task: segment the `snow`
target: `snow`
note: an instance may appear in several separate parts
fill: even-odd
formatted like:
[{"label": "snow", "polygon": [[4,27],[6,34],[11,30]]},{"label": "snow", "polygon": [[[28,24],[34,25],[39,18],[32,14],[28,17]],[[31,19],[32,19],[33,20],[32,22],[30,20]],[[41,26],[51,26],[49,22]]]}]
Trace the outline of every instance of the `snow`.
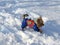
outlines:
[{"label": "snow", "polygon": [[[0,45],[60,45],[60,0],[41,0],[43,1],[39,0],[32,0],[34,1],[30,0],[31,1],[27,0],[17,0],[19,1],[15,0],[1,0],[0,3]],[[34,29],[26,28],[25,31],[22,31],[21,29],[22,15],[25,14],[27,14],[25,13],[29,14],[30,18],[34,19],[40,17],[38,16],[42,16],[43,20],[45,25],[41,28],[43,31],[43,33],[42,34],[33,30]]]},{"label": "snow", "polygon": [[26,14],[26,10],[24,9],[22,9],[18,8],[15,12],[15,14]]}]

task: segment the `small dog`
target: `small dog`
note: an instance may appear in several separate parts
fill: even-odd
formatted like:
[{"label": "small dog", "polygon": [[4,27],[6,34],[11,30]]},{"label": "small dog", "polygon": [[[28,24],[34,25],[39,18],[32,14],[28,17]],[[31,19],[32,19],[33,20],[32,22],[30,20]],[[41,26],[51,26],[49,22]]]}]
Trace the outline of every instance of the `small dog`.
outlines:
[{"label": "small dog", "polygon": [[23,17],[22,26],[21,24],[22,30],[27,26],[28,26],[34,29],[34,30],[42,33],[42,30],[40,29],[39,28],[45,25],[44,24],[44,23],[41,16],[38,18],[37,17],[36,23],[34,20],[26,18],[24,17],[28,16],[28,14],[24,14]]}]

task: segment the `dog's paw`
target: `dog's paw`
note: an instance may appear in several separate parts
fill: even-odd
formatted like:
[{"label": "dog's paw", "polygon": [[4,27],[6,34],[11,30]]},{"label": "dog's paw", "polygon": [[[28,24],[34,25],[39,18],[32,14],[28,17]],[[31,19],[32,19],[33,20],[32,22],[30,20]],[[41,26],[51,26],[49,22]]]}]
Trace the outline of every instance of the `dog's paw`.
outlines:
[{"label": "dog's paw", "polygon": [[41,30],[38,31],[41,33],[43,33],[43,31]]}]

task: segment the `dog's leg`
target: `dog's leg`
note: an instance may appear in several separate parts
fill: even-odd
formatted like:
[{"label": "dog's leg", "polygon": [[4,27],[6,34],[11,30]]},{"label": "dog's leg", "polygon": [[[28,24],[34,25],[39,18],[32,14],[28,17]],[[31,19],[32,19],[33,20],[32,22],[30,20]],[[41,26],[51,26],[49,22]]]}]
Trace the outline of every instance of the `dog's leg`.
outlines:
[{"label": "dog's leg", "polygon": [[43,32],[40,28],[39,31],[41,34]]}]

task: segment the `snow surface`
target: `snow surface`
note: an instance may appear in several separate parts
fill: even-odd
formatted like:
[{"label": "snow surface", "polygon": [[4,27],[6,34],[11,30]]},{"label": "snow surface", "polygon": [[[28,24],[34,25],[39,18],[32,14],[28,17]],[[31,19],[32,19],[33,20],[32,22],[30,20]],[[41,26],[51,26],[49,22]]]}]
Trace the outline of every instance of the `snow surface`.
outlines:
[{"label": "snow surface", "polygon": [[[60,0],[0,0],[0,45],[60,45]],[[44,24],[46,24],[42,27],[43,33],[42,34],[38,32],[36,32],[32,29],[28,28],[24,30],[26,31],[21,31],[21,27],[22,17],[23,14],[27,14],[25,13],[29,14],[29,15],[32,19],[37,18],[40,16],[42,16],[43,20],[44,20]]]}]

